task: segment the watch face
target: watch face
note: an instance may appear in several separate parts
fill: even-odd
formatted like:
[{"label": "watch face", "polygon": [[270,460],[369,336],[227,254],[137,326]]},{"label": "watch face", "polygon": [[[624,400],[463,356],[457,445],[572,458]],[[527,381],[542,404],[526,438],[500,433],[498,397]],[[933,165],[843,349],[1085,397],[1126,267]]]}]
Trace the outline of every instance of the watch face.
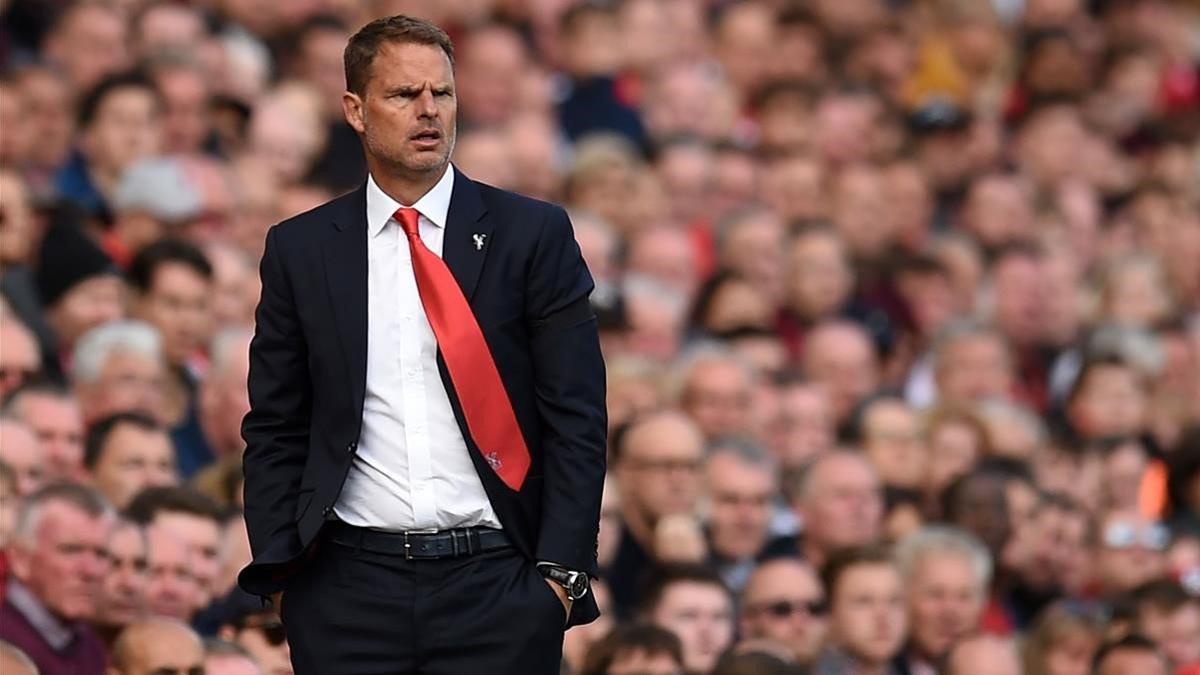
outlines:
[{"label": "watch face", "polygon": [[586,574],[576,574],[571,582],[569,593],[570,597],[574,599],[578,599],[584,596],[588,588],[588,580]]}]

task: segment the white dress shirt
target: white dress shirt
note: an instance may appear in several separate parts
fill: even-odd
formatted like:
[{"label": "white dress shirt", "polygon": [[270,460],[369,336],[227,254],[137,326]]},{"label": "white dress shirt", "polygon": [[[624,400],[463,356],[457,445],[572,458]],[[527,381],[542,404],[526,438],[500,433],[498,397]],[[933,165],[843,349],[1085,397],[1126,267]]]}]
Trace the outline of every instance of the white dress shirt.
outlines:
[{"label": "white dress shirt", "polygon": [[[389,530],[444,529],[481,525],[499,528],[500,523],[482,486],[457,423],[436,363],[437,342],[420,300],[407,237],[393,215],[402,205],[386,195],[369,176],[366,189],[368,287],[366,388],[361,434],[356,455],[335,508],[336,516],[352,525]],[[411,206],[419,212],[419,233],[426,246],[440,258],[455,174],[450,166],[432,189]]]}]

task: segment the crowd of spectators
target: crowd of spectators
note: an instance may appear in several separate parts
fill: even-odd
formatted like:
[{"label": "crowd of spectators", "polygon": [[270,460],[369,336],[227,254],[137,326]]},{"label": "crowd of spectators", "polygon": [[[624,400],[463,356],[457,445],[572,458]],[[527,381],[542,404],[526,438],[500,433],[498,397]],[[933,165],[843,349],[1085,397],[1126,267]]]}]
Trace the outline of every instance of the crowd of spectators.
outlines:
[{"label": "crowd of spectators", "polygon": [[248,350],[259,286],[256,268],[268,227],[360,184],[365,170],[358,139],[341,117],[342,49],[355,29],[377,16],[403,12],[435,20],[455,38],[459,137],[453,160],[469,177],[567,206],[591,274],[608,374],[609,463],[599,543],[601,620],[567,631],[563,672],[574,675],[792,673],[824,675],[1194,675],[1200,671],[1200,8],[1194,0],[9,0],[0,7],[0,672],[290,674],[286,630],[272,610],[234,585],[250,551],[238,509]]}]

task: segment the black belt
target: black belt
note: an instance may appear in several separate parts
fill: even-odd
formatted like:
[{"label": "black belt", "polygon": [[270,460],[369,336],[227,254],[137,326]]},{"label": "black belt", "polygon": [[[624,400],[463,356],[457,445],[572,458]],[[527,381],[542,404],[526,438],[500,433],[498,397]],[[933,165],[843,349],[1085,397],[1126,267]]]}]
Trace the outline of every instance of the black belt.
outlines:
[{"label": "black belt", "polygon": [[379,553],[404,556],[406,560],[448,558],[465,556],[512,547],[510,540],[502,530],[484,527],[475,527],[438,531],[422,531],[392,532],[354,526],[341,522],[329,522],[325,527],[331,540],[343,545]]}]

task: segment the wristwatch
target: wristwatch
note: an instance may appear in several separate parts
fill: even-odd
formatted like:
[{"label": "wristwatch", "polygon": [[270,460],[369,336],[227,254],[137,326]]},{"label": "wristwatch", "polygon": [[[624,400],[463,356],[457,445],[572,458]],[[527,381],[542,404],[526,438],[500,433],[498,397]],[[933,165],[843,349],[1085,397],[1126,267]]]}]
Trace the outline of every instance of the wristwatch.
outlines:
[{"label": "wristwatch", "polygon": [[587,574],[582,572],[569,570],[559,567],[548,565],[538,567],[542,574],[548,579],[558,584],[564,588],[569,599],[573,601],[579,600],[587,594],[589,587],[589,582]]}]

